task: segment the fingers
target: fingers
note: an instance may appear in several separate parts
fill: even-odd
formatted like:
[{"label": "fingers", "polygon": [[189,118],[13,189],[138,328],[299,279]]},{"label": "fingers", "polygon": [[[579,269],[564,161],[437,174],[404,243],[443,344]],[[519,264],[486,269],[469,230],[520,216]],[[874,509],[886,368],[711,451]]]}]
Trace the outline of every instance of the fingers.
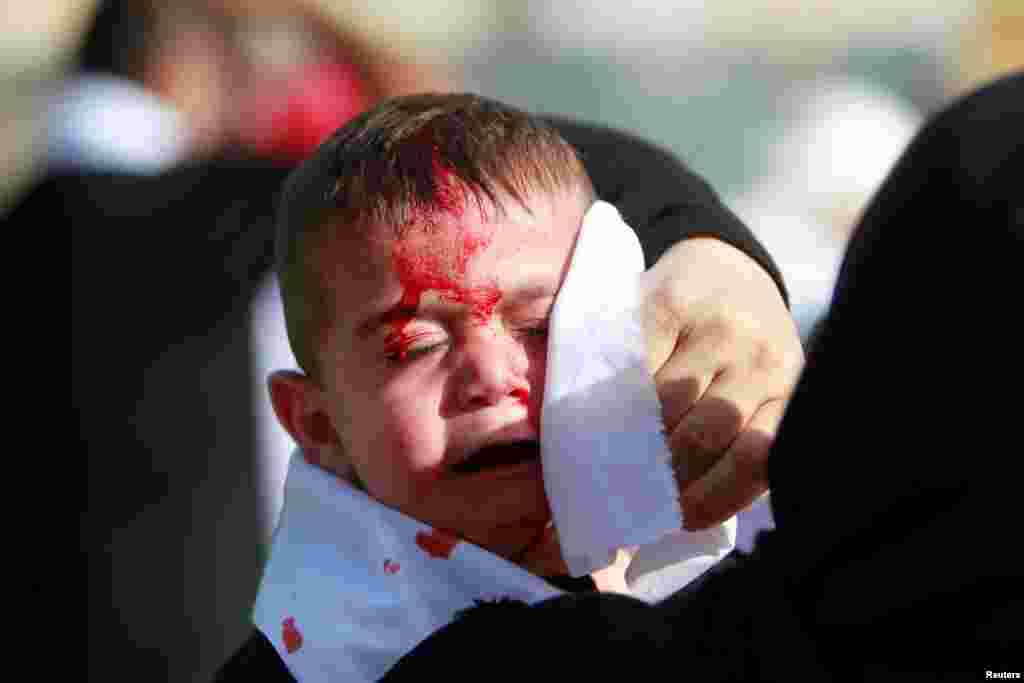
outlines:
[{"label": "fingers", "polygon": [[765,386],[771,378],[759,376],[738,368],[730,368],[720,372],[708,388],[669,435],[668,443],[681,479],[685,484],[704,475],[736,438],[765,401]]},{"label": "fingers", "polygon": [[724,324],[706,324],[677,348],[675,353],[654,377],[662,407],[668,444],[674,456],[674,462],[684,483],[702,477],[746,427],[760,407],[769,401],[789,395],[797,374],[792,366],[803,359],[790,360],[766,345],[745,343],[731,326]]},{"label": "fingers", "polygon": [[689,530],[703,529],[721,523],[746,507],[768,489],[767,470],[768,455],[787,402],[783,399],[776,399],[765,403],[756,412],[743,432],[739,435],[725,454],[702,476],[686,486],[681,496],[685,526]]},{"label": "fingers", "polygon": [[734,345],[726,326],[706,323],[701,326],[699,333],[681,334],[672,353],[653,376],[664,419],[666,432],[672,434],[697,401],[707,390],[715,378],[726,366],[735,352]]}]

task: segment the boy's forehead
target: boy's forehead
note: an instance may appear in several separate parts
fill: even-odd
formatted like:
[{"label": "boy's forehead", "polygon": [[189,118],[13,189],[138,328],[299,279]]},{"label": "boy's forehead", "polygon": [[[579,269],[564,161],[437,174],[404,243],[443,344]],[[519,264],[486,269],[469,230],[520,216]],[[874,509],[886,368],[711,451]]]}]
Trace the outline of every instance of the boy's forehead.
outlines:
[{"label": "boy's forehead", "polygon": [[415,220],[403,226],[370,224],[329,240],[321,251],[320,268],[325,284],[337,294],[348,289],[363,304],[372,307],[402,294],[403,280],[411,270],[438,276],[438,282],[457,280],[471,285],[475,281],[489,281],[504,289],[538,289],[541,280],[559,277],[569,256],[585,210],[578,198],[567,193],[563,196],[528,196],[522,204],[512,199],[503,202],[501,210],[491,207],[482,209],[471,201],[460,210],[431,216],[430,220]]},{"label": "boy's forehead", "polygon": [[583,211],[578,208],[579,199],[566,193],[565,196],[531,192],[521,201],[504,196],[497,205],[470,199],[457,205],[429,211],[409,211],[409,221],[401,225],[372,223],[352,234],[358,247],[347,251],[361,256],[372,252],[375,256],[374,265],[392,263],[396,254],[416,249],[426,254],[442,254],[456,252],[462,255],[474,255],[497,251],[515,253],[517,245],[576,232],[580,226]]}]

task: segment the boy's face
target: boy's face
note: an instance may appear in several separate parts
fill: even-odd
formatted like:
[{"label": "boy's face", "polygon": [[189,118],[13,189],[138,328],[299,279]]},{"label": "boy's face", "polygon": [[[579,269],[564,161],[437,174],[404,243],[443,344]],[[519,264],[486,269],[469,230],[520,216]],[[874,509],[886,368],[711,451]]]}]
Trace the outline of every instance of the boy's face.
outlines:
[{"label": "boy's face", "polygon": [[573,245],[587,207],[583,192],[533,193],[528,199],[529,212],[509,198],[504,214],[490,209],[484,216],[474,203],[451,202],[446,213],[413,225],[397,237],[392,229],[379,226],[354,242],[335,243],[322,253],[321,270],[332,296],[333,323],[319,345],[323,392],[320,399],[350,461],[371,496],[434,527],[446,530],[516,562],[544,536],[550,544],[550,513],[544,491],[539,448],[539,415],[545,378],[547,318],[570,260]]}]

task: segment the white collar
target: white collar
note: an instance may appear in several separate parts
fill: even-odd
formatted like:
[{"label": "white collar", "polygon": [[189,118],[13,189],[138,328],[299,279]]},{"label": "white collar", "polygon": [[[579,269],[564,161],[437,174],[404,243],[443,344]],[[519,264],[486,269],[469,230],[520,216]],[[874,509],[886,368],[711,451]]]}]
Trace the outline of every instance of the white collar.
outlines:
[{"label": "white collar", "polygon": [[340,478],[306,462],[300,453],[295,453],[289,467],[282,516],[254,609],[254,623],[270,640],[292,674],[300,681],[327,680],[378,680],[405,654],[431,633],[450,622],[457,611],[472,606],[475,600],[509,597],[533,603],[561,593],[544,580],[475,545],[460,540],[446,558],[432,557],[417,544],[417,534],[431,534],[431,527],[379,503]]}]

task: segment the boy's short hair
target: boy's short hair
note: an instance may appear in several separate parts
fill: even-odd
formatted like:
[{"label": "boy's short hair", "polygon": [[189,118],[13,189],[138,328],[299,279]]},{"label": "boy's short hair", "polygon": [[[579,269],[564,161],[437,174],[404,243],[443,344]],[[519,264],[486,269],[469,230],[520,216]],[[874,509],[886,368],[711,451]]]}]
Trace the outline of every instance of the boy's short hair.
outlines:
[{"label": "boy's short hair", "polygon": [[473,94],[420,94],[389,99],[373,107],[343,126],[288,177],[281,195],[277,226],[277,266],[289,341],[300,367],[311,377],[319,378],[315,360],[316,339],[331,324],[330,295],[320,276],[313,246],[317,240],[374,226],[391,226],[397,233],[444,214],[469,201],[502,212],[502,200],[510,197],[525,208],[528,193],[581,190],[592,201],[594,189],[573,147],[552,126],[514,107]]}]

